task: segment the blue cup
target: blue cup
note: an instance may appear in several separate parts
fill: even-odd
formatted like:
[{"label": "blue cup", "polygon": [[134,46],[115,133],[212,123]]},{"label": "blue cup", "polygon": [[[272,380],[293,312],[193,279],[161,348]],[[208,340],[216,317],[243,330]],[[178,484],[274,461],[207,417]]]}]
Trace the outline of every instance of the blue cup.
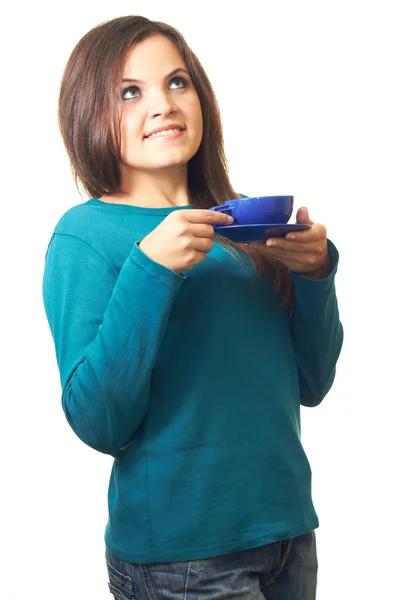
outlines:
[{"label": "blue cup", "polygon": [[293,212],[294,196],[267,196],[265,197],[254,197],[241,199],[229,200],[222,205],[211,207],[210,210],[221,212],[231,215],[234,219],[233,225],[264,224],[287,224]]}]

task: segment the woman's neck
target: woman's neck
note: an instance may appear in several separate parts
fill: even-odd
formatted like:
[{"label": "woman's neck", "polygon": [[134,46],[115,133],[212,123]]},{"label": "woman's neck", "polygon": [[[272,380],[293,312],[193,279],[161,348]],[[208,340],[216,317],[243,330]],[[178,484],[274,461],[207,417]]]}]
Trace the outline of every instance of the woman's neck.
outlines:
[{"label": "woman's neck", "polygon": [[123,177],[120,191],[106,195],[101,198],[104,201],[127,204],[144,207],[159,208],[189,205],[192,201],[187,186],[187,169],[178,169],[173,171],[166,170],[161,172],[157,170],[152,173],[140,172],[132,171],[132,177]]}]

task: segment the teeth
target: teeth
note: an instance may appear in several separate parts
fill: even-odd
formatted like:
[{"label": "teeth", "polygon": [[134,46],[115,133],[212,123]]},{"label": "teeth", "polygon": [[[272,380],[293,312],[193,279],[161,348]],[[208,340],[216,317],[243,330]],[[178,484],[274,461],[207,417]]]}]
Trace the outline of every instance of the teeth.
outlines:
[{"label": "teeth", "polygon": [[172,129],[155,133],[147,137],[158,137],[163,136],[176,132],[180,131],[182,130],[178,128],[176,129]]}]

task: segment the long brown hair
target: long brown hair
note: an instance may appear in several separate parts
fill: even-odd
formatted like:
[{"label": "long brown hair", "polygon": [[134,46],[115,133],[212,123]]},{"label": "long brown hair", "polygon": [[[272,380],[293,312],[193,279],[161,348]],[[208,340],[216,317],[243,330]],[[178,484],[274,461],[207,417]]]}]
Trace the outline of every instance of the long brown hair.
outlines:
[{"label": "long brown hair", "polygon": [[[120,124],[119,103],[123,62],[130,48],[153,34],[165,35],[178,49],[187,67],[201,104],[203,120],[203,135],[200,147],[188,164],[188,189],[195,208],[208,208],[222,204],[227,200],[241,197],[234,190],[229,179],[227,161],[225,157],[221,119],[217,101],[210,82],[199,60],[189,47],[180,32],[165,23],[150,20],[141,16],[125,16],[108,21],[96,26],[81,38],[69,57],[61,82],[58,111],[59,127],[70,160],[73,177],[79,192],[79,183],[90,197],[97,198],[120,191]],[[265,278],[272,280],[272,293],[281,295],[280,307],[290,311],[293,305],[293,281],[286,267],[265,254],[263,243],[250,245],[235,243],[217,235],[215,241],[226,249],[245,266],[249,265],[248,257],[257,272]]]}]

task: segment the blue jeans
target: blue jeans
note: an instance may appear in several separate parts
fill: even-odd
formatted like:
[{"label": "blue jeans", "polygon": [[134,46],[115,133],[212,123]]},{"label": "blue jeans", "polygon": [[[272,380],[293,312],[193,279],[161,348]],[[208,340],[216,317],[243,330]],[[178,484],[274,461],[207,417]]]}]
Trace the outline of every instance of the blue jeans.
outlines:
[{"label": "blue jeans", "polygon": [[145,564],[136,564],[123,561],[116,557],[106,547],[106,558],[109,577],[109,589],[116,600],[311,600],[315,600],[317,581],[317,559],[315,531],[307,534],[256,548],[211,558],[180,562]]}]

